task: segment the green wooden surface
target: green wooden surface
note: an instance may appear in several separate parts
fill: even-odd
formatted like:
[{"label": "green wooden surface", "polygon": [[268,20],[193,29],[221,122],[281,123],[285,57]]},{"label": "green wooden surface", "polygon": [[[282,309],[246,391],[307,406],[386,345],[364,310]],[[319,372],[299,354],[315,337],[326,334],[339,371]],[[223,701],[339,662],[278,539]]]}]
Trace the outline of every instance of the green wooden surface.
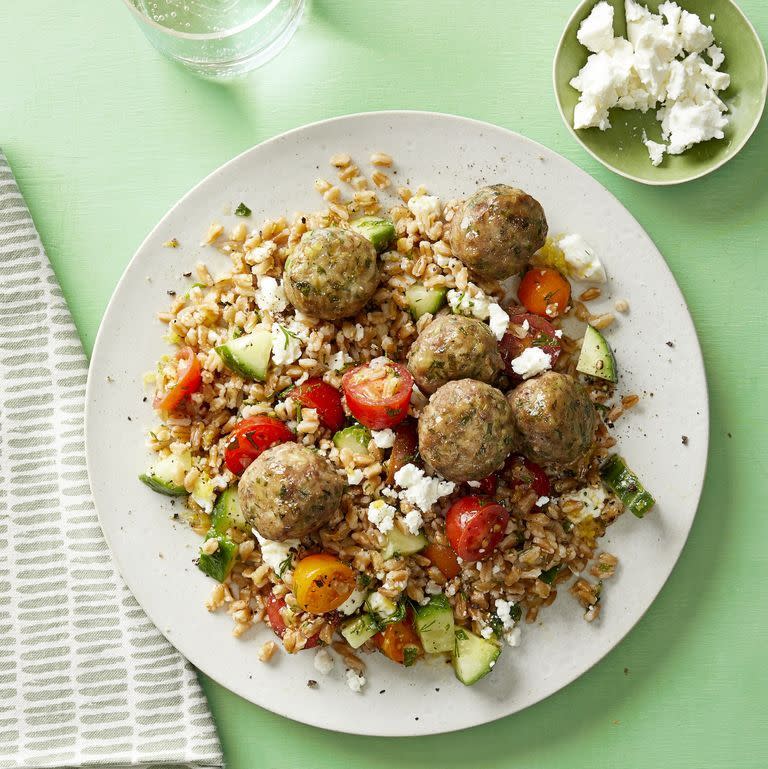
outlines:
[{"label": "green wooden surface", "polygon": [[[709,378],[712,426],[709,471],[700,511],[682,558],[657,602],[625,641],[582,679],[537,706],[493,724],[448,736],[394,740],[349,737],[306,727],[272,715],[205,681],[230,766],[239,769],[373,769],[397,767],[620,767],[760,769],[768,765],[766,630],[764,587],[768,578],[768,514],[766,509],[768,438],[764,293],[768,271],[768,134],[763,123],[742,154],[713,176],[678,188],[650,189],[612,175],[575,144],[557,115],[549,76],[554,49],[573,4],[567,0],[499,0],[470,3],[459,0],[315,0],[298,34],[284,54],[242,83],[225,86],[196,81],[151,50],[119,0],[3,2],[0,31],[0,70],[3,75],[0,142],[13,166],[89,351],[109,295],[136,246],[169,206],[212,169],[253,144],[299,124],[350,112],[387,108],[433,109],[476,117],[517,130],[573,160],[607,186],[644,225],[666,257],[687,298],[701,338]],[[763,0],[744,0],[743,6],[766,43],[768,8]]]}]

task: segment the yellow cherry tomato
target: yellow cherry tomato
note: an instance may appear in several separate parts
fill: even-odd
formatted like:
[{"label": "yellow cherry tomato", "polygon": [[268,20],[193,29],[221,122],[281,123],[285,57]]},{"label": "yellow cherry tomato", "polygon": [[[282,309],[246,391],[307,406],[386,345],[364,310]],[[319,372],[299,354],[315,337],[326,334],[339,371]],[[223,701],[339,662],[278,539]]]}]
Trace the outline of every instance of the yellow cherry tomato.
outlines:
[{"label": "yellow cherry tomato", "polygon": [[307,556],[296,564],[293,575],[293,592],[299,606],[302,610],[315,614],[322,614],[336,609],[352,594],[356,584],[356,572],[331,554],[322,553]]}]

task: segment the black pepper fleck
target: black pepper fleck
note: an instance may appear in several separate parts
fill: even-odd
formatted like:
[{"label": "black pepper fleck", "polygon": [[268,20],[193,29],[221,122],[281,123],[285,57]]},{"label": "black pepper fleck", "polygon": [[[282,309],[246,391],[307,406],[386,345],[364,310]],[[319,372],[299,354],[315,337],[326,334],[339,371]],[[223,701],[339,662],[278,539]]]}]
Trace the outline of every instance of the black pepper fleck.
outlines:
[{"label": "black pepper fleck", "polygon": [[625,667],[624,669],[624,673],[625,675],[629,675],[629,671],[630,672],[628,667]]},{"label": "black pepper fleck", "polygon": [[145,396],[142,398],[142,402],[147,402],[148,399],[147,396]]},{"label": "black pepper fleck", "polygon": [[129,415],[127,418],[128,421],[132,421],[131,417]]},{"label": "black pepper fleck", "polygon": [[384,689],[380,690],[379,693],[380,695],[385,693],[387,691]]},{"label": "black pepper fleck", "polygon": [[172,290],[167,290],[167,294],[170,296],[176,296],[176,291],[171,289]]},{"label": "black pepper fleck", "polygon": [[674,343],[671,341],[667,341],[665,344],[669,347],[671,348],[674,347]]},{"label": "black pepper fleck", "polygon": [[732,438],[733,437],[731,433],[729,432],[728,431],[727,436],[728,438]]},{"label": "black pepper fleck", "polygon": [[192,274],[190,270],[189,272],[187,272],[183,273],[183,277],[191,277]]},{"label": "black pepper fleck", "polygon": [[441,691],[440,690],[439,687],[436,687],[435,690],[437,692]]},{"label": "black pepper fleck", "polygon": [[683,445],[688,445],[689,440],[688,437],[689,436],[683,435],[681,439]]},{"label": "black pepper fleck", "polygon": [[309,679],[307,682],[307,687],[313,689],[318,687],[318,683],[317,681],[313,679]]}]

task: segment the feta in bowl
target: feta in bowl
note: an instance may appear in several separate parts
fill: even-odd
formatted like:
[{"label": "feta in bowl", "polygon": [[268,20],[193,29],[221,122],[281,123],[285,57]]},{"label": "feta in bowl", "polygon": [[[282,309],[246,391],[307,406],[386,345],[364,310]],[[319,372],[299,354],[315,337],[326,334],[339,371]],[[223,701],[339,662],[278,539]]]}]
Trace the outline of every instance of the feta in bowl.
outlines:
[{"label": "feta in bowl", "polygon": [[[627,178],[651,185],[670,185],[698,178],[723,165],[744,146],[759,122],[765,104],[768,75],[765,53],[753,27],[733,0],[680,0],[673,2],[622,0],[583,0],[566,26],[555,56],[553,72],[555,94],[562,119],[583,147],[606,167]],[[651,30],[644,41],[637,29],[627,29],[627,17],[632,24],[640,9],[642,15],[659,14],[670,39]],[[678,25],[674,34],[668,28],[670,23]]]}]

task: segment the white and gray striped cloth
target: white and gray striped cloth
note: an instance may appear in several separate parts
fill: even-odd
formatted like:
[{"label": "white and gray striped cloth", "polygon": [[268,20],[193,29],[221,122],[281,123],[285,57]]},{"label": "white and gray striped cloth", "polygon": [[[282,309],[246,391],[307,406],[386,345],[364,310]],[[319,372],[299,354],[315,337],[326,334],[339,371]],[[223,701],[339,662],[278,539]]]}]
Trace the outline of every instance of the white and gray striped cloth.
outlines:
[{"label": "white and gray striped cloth", "polygon": [[213,721],[193,669],[168,643],[143,613],[115,570],[97,519],[86,474],[83,423],[87,362],[69,312],[25,204],[4,155],[0,151],[0,769],[24,767],[222,766],[222,758]]}]

